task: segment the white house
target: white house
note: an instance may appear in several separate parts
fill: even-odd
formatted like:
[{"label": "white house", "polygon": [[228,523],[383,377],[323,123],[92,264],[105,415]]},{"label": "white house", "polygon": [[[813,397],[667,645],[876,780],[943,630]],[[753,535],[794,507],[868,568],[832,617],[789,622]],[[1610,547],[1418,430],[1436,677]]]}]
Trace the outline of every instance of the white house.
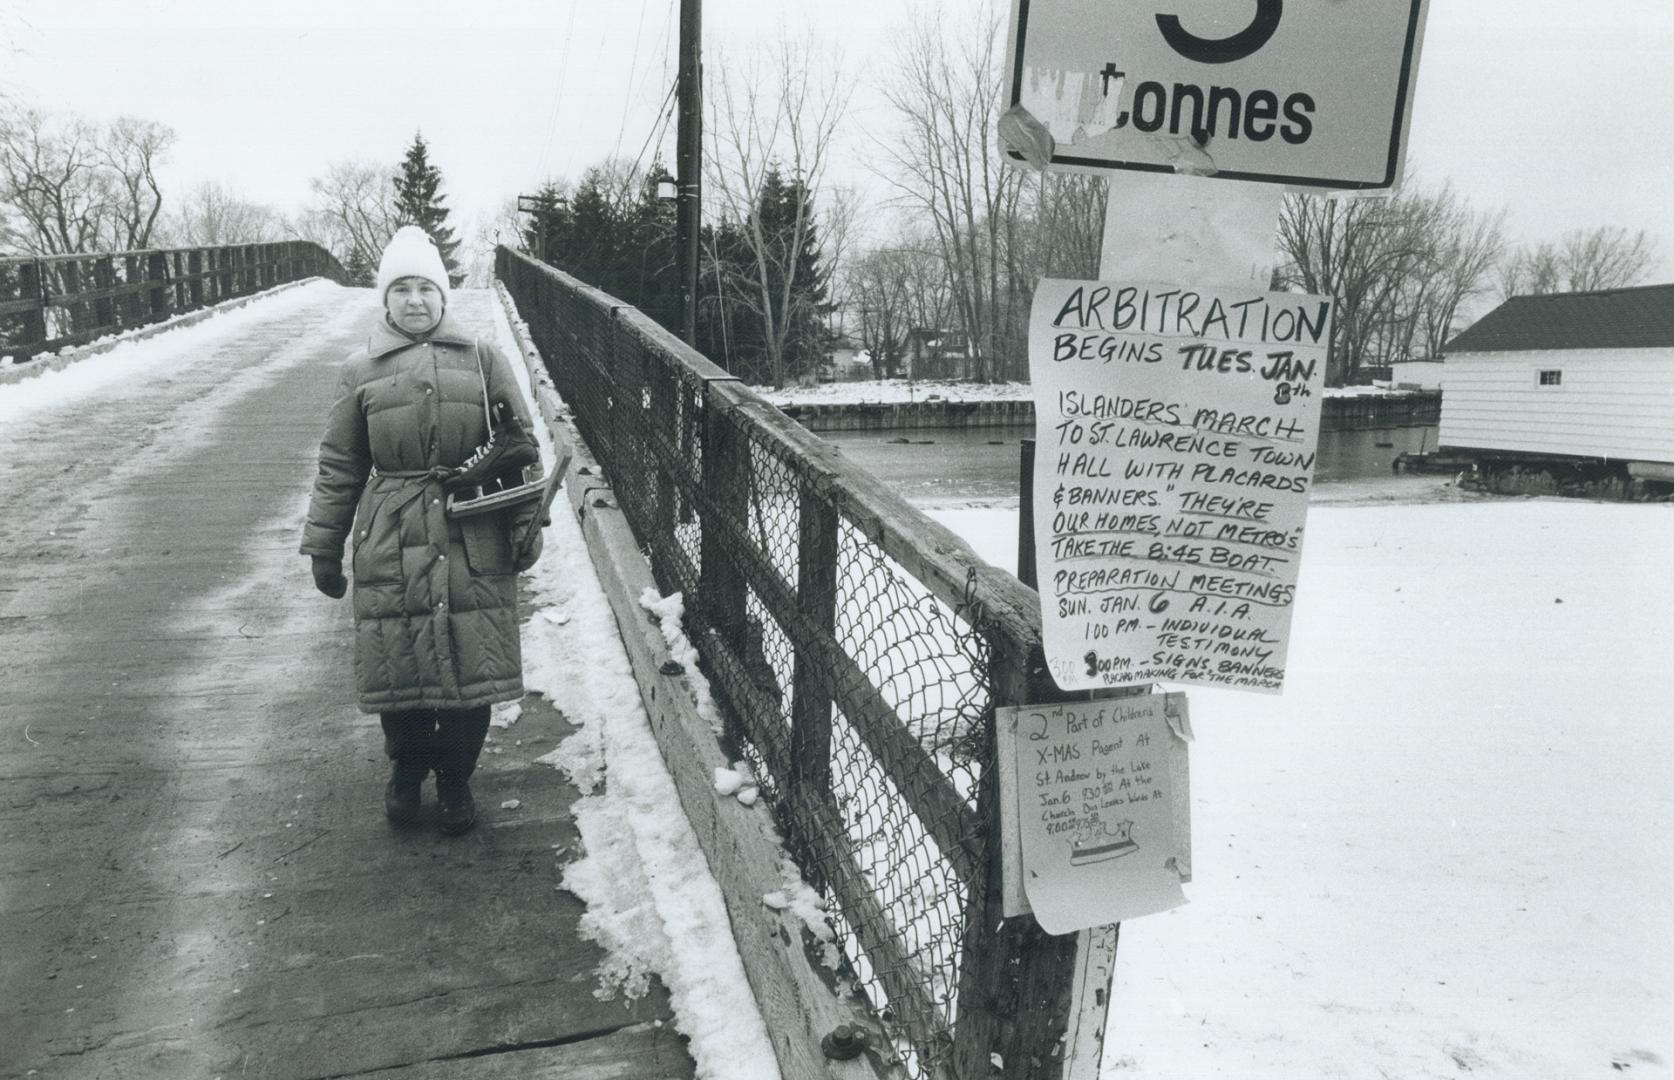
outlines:
[{"label": "white house", "polygon": [[1674,481],[1674,284],[1594,292],[1512,297],[1453,339],[1446,348],[1439,441],[1442,447],[1625,461],[1632,475]]}]

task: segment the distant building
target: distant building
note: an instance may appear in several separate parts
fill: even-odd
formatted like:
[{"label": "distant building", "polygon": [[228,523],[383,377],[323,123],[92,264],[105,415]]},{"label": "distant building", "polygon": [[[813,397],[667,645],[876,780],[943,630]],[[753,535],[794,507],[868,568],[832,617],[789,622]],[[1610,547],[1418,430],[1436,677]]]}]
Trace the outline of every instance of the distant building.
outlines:
[{"label": "distant building", "polygon": [[960,380],[971,378],[971,356],[966,336],[958,331],[931,327],[913,327],[908,332],[906,345],[908,377],[917,380],[942,379]]},{"label": "distant building", "polygon": [[1390,381],[1394,389],[1409,389],[1440,390],[1445,364],[1439,359],[1415,359],[1390,363]]},{"label": "distant building", "polygon": [[1443,447],[1625,461],[1632,476],[1674,481],[1674,284],[1594,292],[1512,297],[1453,339],[1447,346],[1439,440]]},{"label": "distant building", "polygon": [[862,349],[858,343],[845,336],[839,336],[831,344],[828,363],[829,379],[841,382],[871,379],[875,374],[873,370],[869,353]]}]

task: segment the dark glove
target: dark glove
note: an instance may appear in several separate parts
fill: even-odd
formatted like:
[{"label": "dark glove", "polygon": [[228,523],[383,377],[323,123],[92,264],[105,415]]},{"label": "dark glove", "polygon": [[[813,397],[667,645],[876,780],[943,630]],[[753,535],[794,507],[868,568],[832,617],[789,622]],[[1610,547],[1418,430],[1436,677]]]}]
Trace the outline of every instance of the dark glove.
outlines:
[{"label": "dark glove", "polygon": [[[514,568],[519,573],[527,571],[534,566],[543,549],[544,539],[543,527],[546,522],[536,520],[533,513],[519,515],[513,519],[510,533],[514,556]],[[518,546],[527,544],[527,550],[519,552]]]},{"label": "dark glove", "polygon": [[341,560],[315,554],[312,558],[312,571],[316,588],[328,597],[335,599],[343,597],[347,590],[348,583],[342,571]]}]

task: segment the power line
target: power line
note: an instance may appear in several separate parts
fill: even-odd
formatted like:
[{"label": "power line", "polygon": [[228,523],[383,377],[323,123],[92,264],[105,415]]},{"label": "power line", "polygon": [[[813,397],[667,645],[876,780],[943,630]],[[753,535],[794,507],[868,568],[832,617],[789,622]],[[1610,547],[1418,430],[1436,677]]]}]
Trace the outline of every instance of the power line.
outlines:
[{"label": "power line", "polygon": [[641,8],[638,21],[626,89],[624,93],[624,105],[618,135],[613,152],[613,156],[620,153],[621,143],[624,136],[628,116],[633,100],[633,84],[638,65],[647,0],[641,0]]},{"label": "power line", "polygon": [[538,166],[539,180],[545,180],[552,141],[555,133],[558,116],[563,99],[563,89],[567,76],[575,13],[579,4],[571,4],[564,34],[564,39],[558,65],[558,81],[554,89],[553,102],[547,119],[545,139]]},{"label": "power line", "polygon": [[659,132],[666,132],[668,120],[673,116],[673,101],[677,88],[676,84],[671,84],[657,118],[653,123],[652,129],[635,160],[631,175],[636,175],[646,152],[654,139],[660,144],[661,137]]}]

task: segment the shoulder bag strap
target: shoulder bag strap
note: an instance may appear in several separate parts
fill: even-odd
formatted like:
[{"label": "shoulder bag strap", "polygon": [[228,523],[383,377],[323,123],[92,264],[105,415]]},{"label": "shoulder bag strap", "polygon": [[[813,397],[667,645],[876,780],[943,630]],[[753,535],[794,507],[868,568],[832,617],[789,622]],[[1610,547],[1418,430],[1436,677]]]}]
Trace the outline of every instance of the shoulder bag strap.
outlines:
[{"label": "shoulder bag strap", "polygon": [[494,431],[494,427],[490,405],[489,396],[480,348],[480,339],[473,338],[473,348],[479,372],[479,379],[482,389],[485,414],[485,420],[490,437]]}]

